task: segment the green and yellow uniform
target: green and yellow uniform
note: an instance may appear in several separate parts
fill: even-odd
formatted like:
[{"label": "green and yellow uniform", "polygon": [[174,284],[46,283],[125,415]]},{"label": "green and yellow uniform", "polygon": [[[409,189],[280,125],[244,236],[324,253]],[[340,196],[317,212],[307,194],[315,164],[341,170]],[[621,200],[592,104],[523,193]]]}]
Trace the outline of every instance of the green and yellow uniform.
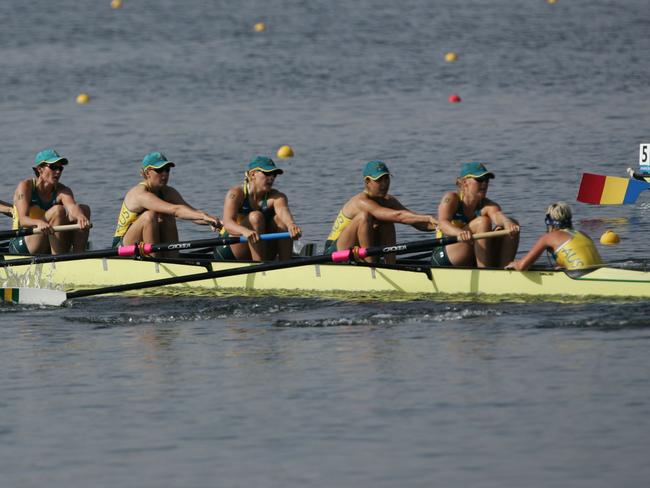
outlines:
[{"label": "green and yellow uniform", "polygon": [[552,253],[556,261],[557,265],[569,270],[579,269],[595,265],[602,264],[602,259],[592,240],[582,232],[571,229],[561,229],[565,232],[571,234],[571,238]]},{"label": "green and yellow uniform", "polygon": [[330,232],[325,243],[324,254],[328,254],[337,250],[337,241],[343,231],[352,221],[352,219],[346,216],[341,209],[333,224],[332,228]]},{"label": "green and yellow uniform", "polygon": [[[126,233],[130,227],[144,211],[138,212],[131,211],[126,205],[124,200],[122,203],[120,212],[118,216],[117,223],[112,242],[112,247],[116,247],[120,246]],[[144,181],[138,184],[145,187],[146,191],[151,191],[147,183]]]},{"label": "green and yellow uniform", "polygon": [[[43,201],[40,197],[38,193],[36,184],[38,179],[32,177],[32,189],[29,210],[29,218],[42,219],[47,211],[55,205],[57,200],[57,187],[55,186],[49,201]],[[14,237],[9,242],[9,252],[12,254],[30,254],[25,241],[25,237]],[[19,216],[16,208],[14,204],[12,212],[12,229],[16,230],[20,228]]]},{"label": "green and yellow uniform", "polygon": [[[250,195],[248,185],[249,184],[245,183],[242,187],[244,196],[244,199],[237,213],[236,219],[238,224],[241,224],[247,215],[251,213],[254,210],[250,201]],[[235,260],[235,257],[229,245],[225,245],[215,247],[214,252],[215,258],[220,260],[227,261]],[[267,192],[260,203],[259,210],[263,215],[267,223],[273,218],[275,214],[274,210],[269,207],[268,202],[269,195]],[[220,231],[220,235],[223,237],[229,237],[229,235],[224,226]]]}]

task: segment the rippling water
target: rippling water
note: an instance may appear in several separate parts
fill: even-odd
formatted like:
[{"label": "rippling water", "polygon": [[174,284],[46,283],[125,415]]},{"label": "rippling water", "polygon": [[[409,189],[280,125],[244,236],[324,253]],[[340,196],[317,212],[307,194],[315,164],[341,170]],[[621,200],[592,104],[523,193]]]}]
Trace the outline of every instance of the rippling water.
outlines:
[{"label": "rippling water", "polygon": [[[287,194],[308,241],[322,243],[341,204],[361,187],[360,168],[366,160],[382,157],[395,175],[392,189],[410,208],[434,213],[441,194],[451,188],[461,160],[483,159],[497,175],[489,194],[523,224],[522,249],[527,249],[543,229],[543,211],[552,200],[570,201],[580,228],[597,237],[609,227],[621,235],[620,246],[599,249],[607,260],[647,256],[648,196],[627,207],[592,207],[574,202],[582,171],[624,176],[625,167],[638,165],[638,143],[649,142],[650,12],[642,1],[482,1],[430,2],[422,0],[341,2],[257,1],[124,1],[123,9],[111,10],[109,2],[37,1],[0,3],[3,27],[0,31],[0,107],[3,123],[1,199],[9,200],[17,181],[29,175],[34,153],[51,145],[71,160],[63,179],[93,210],[93,246],[100,249],[109,243],[122,196],[138,180],[138,161],[149,150],[160,149],[176,162],[171,182],[195,205],[220,214],[225,189],[241,180],[245,164],[254,154],[273,154],[281,144],[292,144],[296,158],[278,161],[287,171],[275,183]],[[646,302],[581,304],[436,302],[304,297],[225,296],[217,299],[202,297],[107,297],[79,300],[60,310],[1,306],[0,459],[6,486],[432,486],[643,486],[650,474],[647,466],[649,337]],[[203,237],[202,229],[182,223],[183,237]],[[73,101],[82,90],[90,94],[91,102],[81,107]],[[403,227],[398,238],[411,239],[422,235]],[[458,52],[458,62],[444,63],[447,51]],[[462,96],[460,105],[446,102],[452,92]],[[265,21],[266,32],[253,33],[253,24]]]}]

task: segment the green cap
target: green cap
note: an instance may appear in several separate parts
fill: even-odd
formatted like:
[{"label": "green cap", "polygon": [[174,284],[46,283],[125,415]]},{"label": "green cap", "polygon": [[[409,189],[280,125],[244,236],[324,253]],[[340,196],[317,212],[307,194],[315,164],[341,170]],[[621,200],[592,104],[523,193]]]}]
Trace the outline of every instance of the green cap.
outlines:
[{"label": "green cap", "polygon": [[261,171],[265,173],[272,173],[283,174],[283,169],[277,168],[274,162],[271,158],[264,156],[256,156],[248,165],[248,171],[252,171],[254,170]]},{"label": "green cap", "polygon": [[460,178],[479,178],[483,176],[487,176],[489,178],[493,178],[496,176],[487,170],[483,163],[477,162],[467,162],[462,164],[460,174]]},{"label": "green cap", "polygon": [[62,165],[67,165],[69,161],[65,158],[60,156],[54,149],[49,148],[41,151],[35,156],[33,171],[38,176],[39,174],[37,168],[42,165],[45,164],[49,165],[58,163]]},{"label": "green cap", "polygon": [[52,164],[59,163],[63,165],[67,165],[69,161],[65,158],[60,156],[54,149],[49,148],[41,151],[36,155],[34,162],[36,166],[43,164]]},{"label": "green cap", "polygon": [[388,168],[385,163],[379,160],[374,160],[367,162],[364,168],[363,173],[364,178],[368,177],[374,180],[378,179],[384,175],[390,175]]},{"label": "green cap", "polygon": [[152,168],[157,169],[161,168],[168,165],[175,166],[173,162],[169,161],[163,153],[159,152],[151,152],[144,157],[142,161],[142,169]]}]

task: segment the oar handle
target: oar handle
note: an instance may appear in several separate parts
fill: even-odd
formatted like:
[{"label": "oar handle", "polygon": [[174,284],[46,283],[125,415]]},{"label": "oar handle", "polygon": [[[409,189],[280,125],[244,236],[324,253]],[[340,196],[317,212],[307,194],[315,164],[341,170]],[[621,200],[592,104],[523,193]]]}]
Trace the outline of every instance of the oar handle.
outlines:
[{"label": "oar handle", "polygon": [[[379,256],[387,254],[402,254],[433,249],[435,247],[449,245],[459,242],[458,236],[445,236],[440,238],[410,242],[388,246],[381,246],[365,248],[348,249],[332,252],[332,262],[345,262],[351,259],[363,259],[367,257]],[[511,231],[504,229],[501,230],[472,234],[472,240],[485,239],[508,235]]]},{"label": "oar handle", "polygon": [[[0,238],[20,237],[32,235],[42,234],[44,230],[34,227],[24,227],[9,231],[4,231],[0,232]],[[53,226],[52,228],[54,232],[62,232],[78,230],[81,228],[79,224],[68,224],[64,225]]]},{"label": "oar handle", "polygon": [[[279,239],[290,238],[291,237],[289,232],[280,232],[276,233],[273,233],[261,234],[260,237],[261,240],[274,240]],[[244,243],[248,242],[246,238],[244,236],[240,236],[239,239],[239,243]]]},{"label": "oar handle", "polygon": [[[81,229],[81,228],[80,224],[65,224],[67,225],[63,225],[53,226],[52,228],[54,232],[64,232],[77,230]],[[41,234],[43,230],[34,228],[32,233],[35,234]]]},{"label": "oar handle", "polygon": [[[230,236],[228,237],[217,237],[208,239],[171,243],[130,245],[126,246],[119,246],[117,249],[117,255],[122,256],[133,256],[139,254],[150,254],[156,252],[217,246],[224,245],[228,245],[248,242],[245,236]],[[259,235],[261,240],[269,240],[289,238],[290,236],[289,232],[278,232]]]},{"label": "oar handle", "polygon": [[510,234],[510,231],[506,229],[501,229],[503,230],[499,230],[481,233],[477,233],[472,235],[472,239],[475,240],[492,238],[496,237],[503,236]]}]

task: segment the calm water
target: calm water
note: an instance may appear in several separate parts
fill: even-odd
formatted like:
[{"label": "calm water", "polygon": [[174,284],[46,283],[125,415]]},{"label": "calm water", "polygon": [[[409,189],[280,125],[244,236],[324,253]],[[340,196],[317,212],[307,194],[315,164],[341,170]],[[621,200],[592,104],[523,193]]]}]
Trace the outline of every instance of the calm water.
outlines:
[{"label": "calm water", "polygon": [[[176,162],[171,181],[192,204],[220,215],[225,189],[241,180],[245,163],[256,154],[273,154],[281,144],[292,144],[297,157],[277,162],[287,171],[275,183],[287,193],[307,241],[322,243],[342,202],[361,187],[360,170],[366,160],[382,157],[395,175],[392,190],[412,209],[433,213],[443,192],[451,188],[461,160],[483,159],[497,175],[489,194],[523,224],[522,249],[528,249],[542,230],[544,209],[553,200],[572,203],[578,226],[596,238],[609,227],[622,237],[620,246],[599,249],[607,260],[646,256],[650,198],[628,207],[592,207],[574,202],[582,171],[624,176],[625,167],[638,165],[638,143],[650,142],[650,12],[645,1],[476,1],[434,2],[422,0],[352,2],[141,0],[114,11],[106,2],[34,1],[0,3],[0,105],[2,124],[0,199],[9,200],[18,180],[28,176],[35,152],[51,145],[71,160],[63,179],[93,211],[93,246],[100,249],[109,243],[122,196],[138,179],[138,160],[156,148]],[[647,459],[650,405],[647,302],[586,304],[350,301],[327,298],[247,297],[205,298],[106,297],[79,300],[62,309],[0,307],[0,470],[4,486],[183,486],[481,486],[644,486],[650,475]],[[201,228],[182,223],[182,237],[205,237]],[[92,102],[81,107],[73,101],[79,92],[89,92]],[[420,233],[403,227],[399,239],[416,239]],[[447,51],[458,52],[457,63],[444,63]],[[452,92],[463,97],[460,105],[446,102]],[[266,22],[266,32],[252,32],[258,21]]]}]

